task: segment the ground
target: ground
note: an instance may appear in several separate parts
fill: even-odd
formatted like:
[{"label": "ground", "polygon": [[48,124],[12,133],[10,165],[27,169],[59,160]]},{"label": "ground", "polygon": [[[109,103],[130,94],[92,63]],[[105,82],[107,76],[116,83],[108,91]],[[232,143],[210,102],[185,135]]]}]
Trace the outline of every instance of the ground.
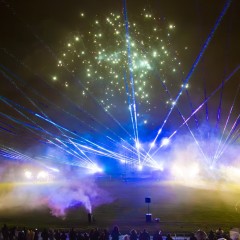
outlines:
[{"label": "ground", "polygon": [[[197,185],[188,183],[182,184],[170,181],[148,180],[131,180],[123,181],[119,180],[96,180],[98,187],[103,190],[111,202],[93,208],[93,215],[96,222],[88,225],[87,212],[82,206],[70,209],[64,219],[52,216],[48,208],[44,208],[29,211],[20,209],[5,209],[0,212],[0,224],[6,223],[10,225],[37,227],[42,227],[67,228],[71,227],[83,229],[98,227],[111,229],[115,224],[119,225],[122,232],[126,233],[133,228],[140,230],[145,228],[152,232],[160,228],[164,232],[179,233],[183,234],[189,232],[194,232],[199,229],[204,229],[207,233],[211,229],[216,229],[220,226],[227,231],[234,227],[238,227],[240,223],[240,213],[238,201],[240,200],[240,188],[235,184],[205,182]],[[145,214],[148,213],[148,204],[144,202],[146,197],[151,197],[151,202],[149,205],[149,210],[152,215],[152,222],[146,222]],[[1,194],[6,191],[6,187],[1,186]],[[159,217],[159,222],[154,220]]]}]

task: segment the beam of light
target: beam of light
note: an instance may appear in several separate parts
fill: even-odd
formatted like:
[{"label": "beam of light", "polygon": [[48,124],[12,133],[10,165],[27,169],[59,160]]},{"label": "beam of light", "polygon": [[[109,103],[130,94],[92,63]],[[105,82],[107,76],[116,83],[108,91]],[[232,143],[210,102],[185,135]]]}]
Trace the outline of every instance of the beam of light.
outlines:
[{"label": "beam of light", "polygon": [[236,142],[240,137],[240,128],[236,131],[235,138],[233,141],[234,142]]},{"label": "beam of light", "polygon": [[140,142],[136,142],[136,148],[139,150],[141,147],[141,143]]},{"label": "beam of light", "polygon": [[46,166],[47,168],[54,172],[55,172],[59,173],[60,171],[60,170],[54,167],[50,167]]},{"label": "beam of light", "polygon": [[46,131],[41,129],[41,128],[35,126],[22,121],[18,120],[17,119],[13,117],[8,115],[1,112],[0,111],[0,115],[1,115],[6,118],[16,123],[21,125],[28,130],[32,132],[31,133],[36,134],[38,136],[34,131],[32,131],[32,129],[40,131]]},{"label": "beam of light", "polygon": [[75,143],[81,147],[81,148],[86,149],[91,152],[97,154],[99,154],[103,156],[111,157],[115,159],[119,160],[125,157],[128,159],[131,159],[126,157],[128,156],[125,156],[118,153],[112,151],[108,149],[104,148],[101,146],[88,140],[85,141],[89,142],[92,145],[98,148],[99,149],[95,149],[89,146],[77,143]]},{"label": "beam of light", "polygon": [[229,139],[231,140],[232,135],[233,137],[234,132],[237,128],[237,127],[240,123],[240,114],[239,114],[236,119],[230,131],[229,132],[229,133],[224,142],[222,145],[222,147],[217,156],[218,159],[223,153],[224,153],[227,148],[229,143],[227,142],[230,142]]},{"label": "beam of light", "polygon": [[214,158],[215,160],[218,154],[219,149],[221,145],[223,137],[225,133],[225,131],[227,127],[230,117],[236,101],[237,97],[239,93],[240,88],[240,84],[239,84],[234,98],[233,102],[229,111],[227,119],[225,123],[224,128],[222,132],[222,134],[217,148],[214,156]]},{"label": "beam of light", "polygon": [[65,143],[63,143],[65,142],[59,139],[60,138],[56,138],[54,139],[66,148],[64,149],[68,149],[68,152],[72,152],[73,153],[72,155],[80,159],[86,161],[84,162],[88,162],[88,160],[89,159],[85,158],[85,155],[83,156],[79,154],[80,153],[76,151],[70,147]]},{"label": "beam of light", "polygon": [[[103,156],[111,157],[115,158],[113,157],[114,153],[116,155],[116,153],[111,151],[112,150],[107,150],[107,149],[101,146],[86,139],[85,140],[85,141],[90,143],[90,144],[95,146],[95,147],[99,148],[104,151],[100,151],[96,149],[94,149],[89,146],[84,145],[77,142],[73,143],[75,142],[71,140],[71,142],[78,150],[84,156],[83,161],[84,159],[86,163],[89,162],[89,164],[94,164],[90,158],[86,155],[84,150],[83,149],[86,149],[87,149],[89,153],[92,153]],[[84,148],[82,149],[80,149],[79,147]],[[120,156],[119,153],[118,156]],[[116,156],[114,157],[116,158]]]},{"label": "beam of light", "polygon": [[162,162],[155,162],[157,163],[150,164],[149,167],[153,168],[155,170],[164,171],[164,163]]},{"label": "beam of light", "polygon": [[74,161],[70,161],[70,162],[66,160],[61,158],[61,159],[57,160],[65,164],[73,166],[82,167],[84,168],[84,164],[86,160],[87,159],[85,159],[81,156],[77,155],[79,154],[74,154],[73,152],[69,150],[69,148],[64,147],[59,144],[57,144],[54,142],[50,140],[49,141],[50,143],[60,149],[64,152],[78,159],[78,160],[82,160],[84,162]]},{"label": "beam of light", "polygon": [[224,82],[223,80],[222,87],[220,92],[219,105],[217,111],[217,117],[216,124],[215,128],[217,129],[220,121],[221,116],[222,104],[223,93],[224,87]]},{"label": "beam of light", "polygon": [[[13,121],[17,123],[19,123],[23,125],[25,127],[29,128],[29,127],[34,129],[37,130],[42,130],[40,129],[36,129],[36,127],[34,126],[32,126],[28,124],[26,126],[26,124],[11,117],[4,115],[6,114],[1,113],[0,114],[5,116],[6,117],[7,117]],[[80,157],[78,153],[74,152],[74,154],[71,152],[67,150],[66,149],[66,148],[61,147],[57,144],[52,141],[51,141],[48,139],[47,139],[48,141],[56,146],[61,148],[63,150],[69,154],[70,154],[76,157]],[[63,142],[56,138],[53,138],[56,140],[66,147],[66,143],[65,145]],[[53,135],[48,132],[45,133],[52,135],[51,136]],[[35,133],[34,131],[33,133]],[[22,158],[22,155],[21,156]]]},{"label": "beam of light", "polygon": [[158,133],[161,132],[166,123],[170,116],[174,108],[177,104],[179,99],[187,85],[193,73],[200,61],[207,48],[213,37],[217,29],[220,24],[230,5],[232,1],[233,0],[228,0],[225,4],[223,9],[214,26],[207,38],[199,54],[193,64],[193,65],[190,70],[184,81],[182,86],[177,96],[174,101],[175,104],[173,105],[172,106],[164,121],[163,122],[162,126],[160,127],[156,136],[154,140],[154,142],[156,141],[159,135]]},{"label": "beam of light", "polygon": [[[209,117],[208,106],[207,101],[205,105],[206,106],[205,110],[206,114],[206,120],[208,123]],[[204,77],[204,97],[205,101],[207,98],[206,82],[205,78]]]},{"label": "beam of light", "polygon": [[[193,132],[188,124],[189,123],[186,123],[187,129],[188,129],[196,144],[204,158],[207,163],[208,160],[203,150],[198,141]],[[160,79],[159,79],[161,83],[164,88],[165,91],[170,99],[172,98],[172,96],[169,90],[164,82]],[[170,139],[168,138],[164,138],[161,143],[160,148],[164,146],[166,146],[170,143]],[[186,121],[185,117],[183,115],[180,110],[178,106],[176,106],[178,114],[179,114],[183,121],[184,122]],[[194,116],[195,121],[196,121],[196,117],[194,113],[193,117]],[[150,149],[147,154],[149,154],[151,147],[150,148]],[[192,113],[193,111],[193,110],[191,107]],[[156,141],[152,142],[155,143],[155,142]],[[191,106],[192,107],[192,103]],[[197,125],[198,127],[198,124]]]},{"label": "beam of light", "polygon": [[130,96],[130,94],[128,88],[126,73],[125,71],[124,74],[124,79],[126,91],[126,93],[128,101],[128,107],[130,114],[132,124],[133,130],[133,132],[136,140],[136,134],[137,136],[136,130],[134,126],[134,121],[132,107]]},{"label": "beam of light", "polygon": [[[24,123],[23,127],[24,126],[25,127],[33,133],[36,134],[35,132],[30,129],[32,128],[36,130],[40,130],[41,132],[43,131],[49,135],[52,136],[52,134],[45,130],[40,127],[37,127],[37,128],[34,126]],[[17,120],[12,118],[11,116],[10,118],[11,120],[18,123],[22,124],[23,122]],[[73,150],[71,149],[67,151],[63,148],[60,149],[64,150],[68,153],[73,152]],[[78,153],[74,152],[74,156],[76,157],[80,157]],[[54,139],[57,140],[62,144],[64,143],[57,138]],[[38,126],[35,122],[28,118],[29,120]],[[25,116],[25,115],[17,110],[21,115]],[[6,118],[5,114],[1,113],[0,114],[5,116]],[[31,113],[35,114],[34,112],[30,111]],[[54,143],[55,147],[56,146],[58,145]],[[3,100],[1,96],[0,99],[2,99]],[[64,146],[66,147],[65,143]],[[53,143],[52,140],[51,143]],[[26,109],[25,107],[24,109]],[[9,116],[8,117],[9,119]]]},{"label": "beam of light", "polygon": [[88,168],[90,173],[93,174],[98,173],[102,173],[105,171],[103,169],[95,164],[90,164],[92,165],[89,165],[85,168]]},{"label": "beam of light", "polygon": [[[194,140],[194,142],[195,142],[197,146],[204,158],[207,163],[208,161],[208,160],[203,150],[198,141],[193,132],[187,122],[186,124],[187,128],[189,131]],[[177,111],[181,118],[182,118],[183,122],[187,121],[186,120],[182,113],[181,112],[178,106],[176,106]],[[171,99],[171,97],[172,97],[170,92],[167,87],[166,84],[165,84],[161,81],[165,89],[165,90]],[[165,146],[169,144],[170,140],[169,138],[165,138],[164,140],[165,140],[160,147]],[[195,120],[195,122],[197,121],[195,113],[193,116]],[[191,110],[193,114],[193,107],[191,103]],[[197,125],[198,127],[198,122]]]},{"label": "beam of light", "polygon": [[[171,139],[179,130],[181,128],[191,119],[193,115],[197,113],[209,100],[209,99],[217,93],[222,86],[222,82],[205,100],[199,105],[185,121],[186,122],[184,122],[179,126],[177,130],[176,130],[170,135],[169,139]],[[239,71],[240,67],[240,65],[238,65],[228,76],[225,80],[225,84]],[[159,151],[160,147],[152,154],[150,155],[153,156]]]},{"label": "beam of light", "polygon": [[[128,63],[130,75],[130,84],[132,91],[132,103],[131,105],[133,113],[132,114],[134,117],[134,126],[136,135],[135,138],[135,143],[137,143],[139,142],[138,131],[137,112],[136,107],[135,93],[134,84],[134,79],[132,71],[133,71],[133,66],[132,62],[131,53],[130,38],[128,21],[127,10],[126,0],[123,0],[124,8],[124,17],[126,34],[126,38],[128,55]],[[139,149],[137,148],[138,157],[139,163],[140,165],[140,158]]]},{"label": "beam of light", "polygon": [[[73,156],[78,158],[80,157],[79,154],[72,150],[73,149],[66,150],[66,148],[68,148],[66,144],[62,144],[64,143],[58,139],[59,140],[59,144],[60,143],[66,147],[60,147],[60,146],[56,144],[51,141],[51,143],[58,147],[59,147],[63,150],[69,154],[73,155]],[[33,114],[34,114],[34,115],[39,117],[50,123],[55,125],[56,124],[52,121],[42,116],[31,111],[29,112]],[[74,165],[80,166],[80,165],[78,162],[77,164],[75,163]],[[62,127],[58,125],[58,127],[62,128]],[[68,131],[68,129],[64,129],[66,128],[63,129]],[[81,160],[84,160],[82,157]],[[23,109],[26,110],[26,108]],[[32,121],[31,118],[30,121]],[[20,113],[22,114],[21,111]],[[36,124],[35,121],[34,123]],[[18,106],[20,106],[19,104]],[[73,164],[72,162],[71,164]]]},{"label": "beam of light", "polygon": [[[63,144],[63,142],[59,140],[58,142],[62,144],[66,147],[63,147],[48,139],[47,139],[50,143],[56,146],[64,151],[69,154],[73,156],[82,160],[84,160],[84,158],[80,156],[79,155],[78,153],[74,152],[74,153],[71,151],[69,149],[65,144]],[[32,128],[36,130],[40,130],[35,128],[37,127],[35,127],[30,125],[26,125],[26,124],[21,122],[0,112],[0,115],[4,115],[4,116],[9,118],[11,120],[17,123],[19,123],[23,125],[24,127],[28,128]],[[80,166],[78,162],[78,164],[74,163],[76,164],[71,163],[71,165],[75,165]],[[47,132],[46,132],[46,133],[50,134]],[[54,139],[57,140],[57,138]],[[67,149],[65,148],[67,147]],[[51,135],[52,137],[52,134]]]},{"label": "beam of light", "polygon": [[[53,52],[52,51],[53,55],[54,56],[55,56]],[[40,38],[39,39],[40,41]],[[43,43],[43,42],[42,41],[42,43]],[[50,49],[49,48],[49,50],[50,50]]]},{"label": "beam of light", "polygon": [[155,142],[151,142],[150,145],[151,148],[154,148],[156,146]]},{"label": "beam of light", "polygon": [[185,164],[178,163],[174,163],[171,168],[171,173],[174,178],[179,181],[182,181],[187,182],[195,180],[199,178],[199,171],[200,173],[199,165],[196,163],[189,163],[187,169]]},{"label": "beam of light", "polygon": [[70,141],[78,150],[78,151],[82,152],[80,153],[82,154],[86,157],[85,158],[89,160],[89,162],[92,162],[93,163],[91,159],[77,146],[71,139]]},{"label": "beam of light", "polygon": [[[83,157],[79,155],[79,153],[70,148],[70,147],[57,137],[54,137],[52,141],[48,139],[49,142],[62,150],[67,153],[86,163],[87,163],[86,158]],[[90,143],[107,152],[109,153],[107,154],[105,153],[91,148],[91,152],[97,153],[103,156],[111,157],[117,159],[121,158],[122,156],[116,153],[106,149],[86,139],[82,138],[85,141]],[[71,165],[85,167],[85,164],[83,163],[75,162],[71,162]],[[14,120],[15,122],[20,123],[18,120]],[[54,141],[56,141],[60,144],[55,144],[57,143]],[[70,163],[65,161],[65,163]],[[1,115],[4,113],[0,113]],[[13,120],[12,117],[11,120]],[[90,150],[90,148],[87,149]],[[75,134],[74,132],[73,134]],[[61,147],[60,145],[61,143]],[[81,146],[83,146],[82,144]],[[35,127],[34,128],[35,130]],[[69,137],[68,138],[69,140]],[[82,152],[83,154],[83,151]]]},{"label": "beam of light", "polygon": [[[33,129],[38,131],[43,132],[47,134],[52,135],[51,133],[44,129],[38,124],[23,113],[16,108],[19,107],[25,110],[27,109],[23,107],[4,97],[0,96],[0,100],[1,100],[9,106],[14,108],[15,112],[16,111],[22,116],[28,120],[32,123],[35,125],[32,125],[25,122],[17,120],[17,119],[7,115],[3,113],[0,113],[3,116],[7,118],[16,123],[20,124],[30,131],[32,133],[38,136],[39,136],[36,132],[31,129]],[[13,107],[13,105],[17,106],[18,107]],[[27,111],[30,112],[32,113],[32,111]]]},{"label": "beam of light", "polygon": [[[13,85],[22,95],[23,96],[35,107],[46,117],[47,117],[47,116],[37,104],[36,106],[36,103],[29,97],[25,94],[25,92],[20,89],[10,76],[5,73],[7,72],[5,72],[1,69],[2,70],[0,70],[2,74],[3,74],[5,78],[9,80]],[[6,69],[9,74],[10,72],[4,67],[2,66],[4,65],[0,65],[1,67],[2,68],[6,71]],[[11,74],[15,79],[16,77],[16,75],[11,73]],[[20,106],[19,104],[18,106]],[[23,106],[22,108],[24,108]]]},{"label": "beam of light", "polygon": [[[152,159],[150,155],[146,158],[146,154],[145,156],[146,153],[144,149],[140,146],[138,147],[140,147],[142,151],[139,151],[141,157],[144,158],[144,161],[141,162],[142,165],[146,165],[147,163],[148,162],[152,162],[149,164],[157,164],[157,162],[153,159]],[[127,146],[122,145],[123,148],[129,150],[127,151],[133,155],[136,155],[135,147],[134,149],[133,146],[130,145],[131,148],[133,148],[133,150],[126,147]]]},{"label": "beam of light", "polygon": [[[69,145],[68,147],[66,143],[64,146],[64,148],[69,148]],[[77,149],[80,151],[83,151],[81,150]],[[66,137],[67,137],[67,136],[66,135]],[[154,145],[154,144],[153,143],[153,145]]]},{"label": "beam of light", "polygon": [[37,177],[36,175],[37,180],[41,180],[44,181],[49,180],[49,174],[45,171],[40,171],[37,175]]},{"label": "beam of light", "polygon": [[[36,114],[34,112],[24,107],[19,105],[19,104],[14,103],[11,101],[7,99],[8,103],[9,101],[18,107],[21,107],[19,108],[23,109],[32,114]],[[13,75],[14,75],[15,78],[19,81],[21,81],[21,79],[20,79],[12,73],[10,73],[8,69],[7,69],[2,66],[4,69],[6,71]],[[61,133],[63,131],[61,130],[63,129],[59,128],[59,125],[55,125],[55,128],[56,126]],[[48,118],[43,112],[44,117],[45,116],[44,120],[46,121]],[[53,124],[53,121],[49,120],[48,122]],[[105,129],[110,129],[104,125],[103,126],[107,128]],[[24,114],[20,112],[19,112],[22,116]],[[121,137],[117,135],[116,135],[119,139]],[[125,143],[129,143],[125,141],[127,140],[123,140]],[[90,116],[92,120],[93,117],[94,116]],[[28,120],[32,121],[33,122],[32,120],[28,118]],[[47,132],[45,129],[44,131],[47,133]],[[36,91],[33,92],[36,94]],[[5,97],[4,99],[6,100]],[[97,122],[99,123],[98,120]],[[35,122],[34,123],[37,125]],[[41,128],[40,125],[39,127]],[[65,129],[67,130],[66,127]],[[115,134],[114,131],[113,133]],[[33,88],[32,90],[34,90]],[[63,110],[62,108],[61,110]],[[40,116],[39,114],[38,116]]]},{"label": "beam of light", "polygon": [[5,145],[0,145],[0,155],[1,155],[8,158],[15,159],[23,161],[33,161],[31,160],[33,159],[28,156],[24,154],[23,154],[15,149],[7,147],[3,146]]},{"label": "beam of light", "polygon": [[[127,135],[131,137],[130,133],[126,130],[118,120],[108,111],[107,111],[91,92],[88,90],[80,80],[81,79],[77,79],[77,83],[80,84],[83,88],[95,102],[98,106],[100,106],[103,110],[109,117],[113,119],[113,120]],[[42,45],[46,48],[48,52],[50,52],[53,58],[57,61],[58,58],[53,50],[47,45],[45,43],[33,30],[29,25],[25,23],[25,26],[26,24],[28,30],[30,30],[34,37],[40,41]],[[72,76],[74,80],[76,79],[75,75],[65,66],[64,67],[68,73]],[[18,17],[20,21],[24,23],[24,21]],[[16,14],[13,15],[16,17]]]},{"label": "beam of light", "polygon": [[[2,74],[4,74],[4,75],[14,86],[31,104],[39,110],[40,110],[40,111],[45,117],[46,120],[49,117],[41,110],[42,109],[38,107],[33,100],[26,95],[16,84],[12,79],[1,70]],[[38,124],[26,116],[26,115],[19,111],[15,108],[14,109],[23,116],[27,118],[28,120],[32,122],[36,125],[43,130]],[[34,112],[26,108],[14,103],[14,104],[18,106],[16,107],[20,107],[25,110],[26,110],[32,114]],[[62,130],[57,126],[59,125],[53,125],[59,130],[62,134]],[[6,98],[3,100],[3,98],[2,96],[1,99],[6,103],[6,101],[5,102]],[[9,101],[12,103],[13,103],[13,101]],[[46,130],[43,131],[47,132]],[[2,64],[1,67],[3,67]],[[5,70],[7,69],[5,68],[4,68]],[[16,77],[15,74],[14,77]]]},{"label": "beam of light", "polygon": [[[0,145],[0,155],[4,157],[18,160],[19,163],[19,159],[22,162],[33,162],[37,164],[38,165],[40,165],[47,169],[51,170],[53,172],[60,172],[59,169],[51,167],[48,166],[41,161],[36,159],[37,158],[32,158],[27,155],[20,152],[15,149],[7,147],[3,146],[5,145]],[[41,158],[40,158],[41,160],[43,159]]]},{"label": "beam of light", "polygon": [[[139,155],[144,159],[141,163],[141,165],[147,165],[148,163],[152,165],[157,164],[156,160],[154,160],[151,156],[147,154],[143,147],[143,146],[144,145],[139,142],[138,141],[135,145],[135,148],[133,148],[134,147],[130,145],[130,146],[133,150],[126,147],[127,146],[122,145],[123,148],[128,150],[128,152],[134,154],[132,155],[136,155],[136,151],[135,149],[138,149],[139,151]],[[152,143],[150,144],[154,144],[156,143]]]},{"label": "beam of light", "polygon": [[12,135],[16,135],[17,134],[13,131],[12,130],[14,129],[11,130],[8,128],[0,126],[0,131],[5,131]]},{"label": "beam of light", "polygon": [[[69,148],[65,143],[58,138],[53,138],[56,140],[62,145],[65,147],[58,146],[60,145],[54,142],[49,140],[50,142],[56,146],[61,148],[64,151],[69,154],[75,156],[73,157],[79,158],[86,161],[86,159],[82,157],[75,151],[72,150],[74,149]],[[30,111],[30,113],[34,114],[34,115],[39,117],[44,120],[52,124],[57,124],[52,121],[32,111]],[[59,128],[67,131],[68,132],[74,134],[72,135],[77,135],[73,132],[72,132],[69,130],[59,125],[57,125],[58,127]],[[82,164],[77,163],[77,164],[75,163],[74,165],[80,166]],[[87,140],[83,138],[82,138],[85,142]],[[113,158],[116,158],[116,154],[115,157]],[[47,132],[46,132],[46,133],[50,134]],[[68,139],[70,138],[68,137],[67,137]],[[96,144],[95,144],[96,146],[98,145]],[[102,149],[104,149],[103,147]],[[26,108],[25,109],[26,111]],[[19,124],[19,121],[18,122]]]},{"label": "beam of light", "polygon": [[[38,93],[35,89],[30,87],[28,83],[28,88],[30,88],[31,92],[32,92],[39,97],[44,99],[47,103],[62,111],[66,114],[74,118],[79,121],[95,131],[98,131],[90,125],[83,121],[78,117],[72,114],[64,109],[59,107],[59,105],[54,104],[54,103],[46,98],[41,94]],[[102,126],[103,126],[114,134],[114,132],[112,131],[104,125],[102,124],[95,118],[89,113],[83,109],[79,109],[81,108],[77,105],[76,107],[82,112],[86,115],[92,120],[93,120]],[[50,88],[52,88],[52,86],[47,83],[49,82],[47,82],[39,76],[32,72],[30,68],[25,64],[23,65],[22,61],[21,63],[20,61],[21,66],[25,68],[31,73],[45,83]],[[5,71],[12,75],[16,80],[23,84],[27,84],[24,81],[14,74],[8,69],[2,65],[0,65],[4,70]],[[14,56],[12,56],[9,52],[3,51],[14,60],[15,60]],[[61,92],[58,92],[62,97],[69,101],[71,101],[71,100],[66,98]],[[70,103],[73,104],[73,102]],[[116,136],[120,137],[117,135],[116,135]],[[56,90],[55,88],[54,90]]]},{"label": "beam of light", "polygon": [[[49,122],[54,126],[62,133],[63,133],[62,130],[67,130],[68,132],[68,129],[64,128],[63,128],[59,125],[50,120],[46,114],[36,105],[34,101],[33,101],[27,96],[26,95],[15,83],[16,82],[14,82],[8,77],[9,80],[11,80],[11,83],[14,84],[15,88],[17,88],[18,92],[19,90],[23,96],[32,104],[38,109],[39,109],[42,114],[44,115],[44,120]],[[43,118],[43,116],[40,115],[35,113],[34,112],[29,110],[25,108],[24,109],[24,110],[28,110],[28,112],[32,113],[36,116]],[[78,153],[77,153],[71,149],[70,150],[70,151],[77,155],[78,156],[79,156]],[[4,74],[6,78],[7,76],[7,74],[6,76],[4,72],[3,73]],[[33,122],[32,120],[28,118],[29,120]],[[61,142],[63,144],[59,139],[58,138],[59,142]],[[38,126],[35,122],[34,123]],[[21,115],[23,115],[22,112]],[[85,157],[87,156],[85,155],[84,155]],[[91,161],[90,158],[89,160]],[[0,71],[2,72],[2,70]],[[18,106],[20,106],[19,104]]]},{"label": "beam of light", "polygon": [[166,146],[168,146],[170,143],[170,139],[168,138],[163,138],[161,142],[161,147]]},{"label": "beam of light", "polygon": [[143,165],[139,164],[137,166],[138,171],[142,171],[143,169]]},{"label": "beam of light", "polygon": [[240,177],[240,168],[235,166],[221,166],[220,169],[220,171],[223,177],[229,182],[234,182],[239,183]]},{"label": "beam of light", "polygon": [[[194,109],[193,102],[192,101],[188,91],[186,87],[185,92],[187,96],[188,100],[188,101],[190,105],[191,110],[193,113]],[[193,115],[196,125],[197,129],[199,128],[199,122],[196,115]]]},{"label": "beam of light", "polygon": [[31,171],[27,170],[24,172],[25,177],[30,180],[33,179],[33,173]]}]

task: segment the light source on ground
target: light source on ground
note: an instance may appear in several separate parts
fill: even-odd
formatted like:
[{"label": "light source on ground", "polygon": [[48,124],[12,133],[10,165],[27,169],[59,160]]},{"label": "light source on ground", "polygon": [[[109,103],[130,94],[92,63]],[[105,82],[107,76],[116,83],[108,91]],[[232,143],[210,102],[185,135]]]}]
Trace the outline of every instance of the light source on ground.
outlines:
[{"label": "light source on ground", "polygon": [[187,166],[186,168],[186,164],[176,163],[172,166],[171,171],[171,173],[174,177],[176,180],[183,181],[188,181],[199,178],[199,167],[197,163],[187,164]]},{"label": "light source on ground", "polygon": [[27,170],[26,170],[24,174],[27,179],[32,179],[33,177],[33,175],[31,171]]},{"label": "light source on ground", "polygon": [[91,164],[93,165],[89,166],[90,172],[92,174],[98,173],[102,173],[103,171],[104,170],[95,164]]},{"label": "light source on ground", "polygon": [[151,148],[155,147],[155,142],[154,140],[151,144],[150,142],[150,146]]},{"label": "light source on ground", "polygon": [[126,159],[120,159],[120,163],[122,164],[126,164]]},{"label": "light source on ground", "polygon": [[168,138],[163,138],[161,144],[161,146],[165,146],[169,145],[170,141],[170,139]]},{"label": "light source on ground", "polygon": [[60,170],[56,168],[50,167],[46,167],[49,169],[53,171],[54,172],[60,172]]},{"label": "light source on ground", "polygon": [[233,166],[222,166],[220,167],[220,171],[222,175],[222,177],[224,177],[227,181],[234,182],[239,182],[240,178],[240,168]]},{"label": "light source on ground", "polygon": [[47,180],[48,178],[49,177],[47,172],[45,171],[40,171],[37,175],[37,180]]},{"label": "light source on ground", "polygon": [[143,168],[143,167],[140,163],[137,167],[137,168],[140,172]]},{"label": "light source on ground", "polygon": [[138,142],[136,142],[136,148],[139,149],[141,148],[141,144]]}]

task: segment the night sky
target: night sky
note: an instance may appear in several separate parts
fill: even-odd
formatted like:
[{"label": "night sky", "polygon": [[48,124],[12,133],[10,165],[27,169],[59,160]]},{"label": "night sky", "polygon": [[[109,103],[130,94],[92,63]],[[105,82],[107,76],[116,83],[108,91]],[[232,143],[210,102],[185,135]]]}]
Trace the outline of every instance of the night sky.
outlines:
[{"label": "night sky", "polygon": [[160,158],[170,152],[175,144],[182,147],[190,143],[194,145],[199,155],[203,154],[207,164],[216,162],[226,155],[235,153],[227,149],[239,149],[240,119],[240,94],[239,90],[240,78],[240,46],[240,2],[236,0],[230,1],[216,0],[212,1],[204,0],[171,0],[167,1],[151,0],[146,1],[140,0],[115,1],[110,0],[52,1],[5,1],[0,2],[1,47],[0,52],[0,97],[0,159],[9,160],[56,162],[86,168],[100,162],[125,159],[129,163],[151,166],[157,166]]}]

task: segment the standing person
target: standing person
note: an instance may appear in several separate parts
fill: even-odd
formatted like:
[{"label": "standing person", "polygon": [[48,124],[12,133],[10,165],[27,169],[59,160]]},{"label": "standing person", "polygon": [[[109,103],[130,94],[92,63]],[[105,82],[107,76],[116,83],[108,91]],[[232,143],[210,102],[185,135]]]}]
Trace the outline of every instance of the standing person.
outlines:
[{"label": "standing person", "polygon": [[173,239],[170,234],[167,234],[166,239],[167,240],[173,240]]},{"label": "standing person", "polygon": [[48,230],[47,229],[43,229],[42,233],[41,234],[42,240],[48,240],[49,234],[48,235]]},{"label": "standing person", "polygon": [[194,233],[191,233],[190,235],[190,239],[188,240],[197,240],[197,239]]},{"label": "standing person", "polygon": [[119,236],[121,235],[119,229],[119,227],[118,226],[114,226],[113,231],[111,233],[112,240],[119,240]]},{"label": "standing person", "polygon": [[65,231],[62,231],[60,237],[61,240],[66,240],[67,239],[67,235],[66,235]]},{"label": "standing person", "polygon": [[107,229],[105,229],[100,233],[99,238],[99,240],[110,240],[110,235]]},{"label": "standing person", "polygon": [[34,240],[39,240],[39,232],[37,228],[34,230]]},{"label": "standing person", "polygon": [[162,233],[160,229],[158,232],[157,230],[153,236],[153,240],[163,240]]},{"label": "standing person", "polygon": [[150,235],[146,230],[145,228],[143,231],[143,232],[140,233],[139,240],[150,240]]},{"label": "standing person", "polygon": [[16,236],[16,227],[12,227],[11,229],[10,227],[9,234],[9,240],[15,240]]},{"label": "standing person", "polygon": [[55,240],[60,240],[61,239],[61,235],[59,230],[55,230],[54,232],[54,236]]},{"label": "standing person", "polygon": [[130,233],[130,240],[137,240],[138,239],[138,235],[136,230],[134,229],[132,229]]},{"label": "standing person", "polygon": [[104,229],[103,232],[104,232],[105,240],[109,240],[110,238],[110,234],[108,230],[106,229]]},{"label": "standing person", "polygon": [[72,228],[69,233],[69,240],[76,240],[76,233],[74,229]]},{"label": "standing person", "polygon": [[215,234],[213,230],[210,230],[209,234],[208,235],[208,239],[211,240],[215,240],[216,238]]},{"label": "standing person", "polygon": [[9,232],[8,228],[6,224],[4,224],[1,230],[2,234],[3,240],[8,240],[9,234]]},{"label": "standing person", "polygon": [[217,239],[222,238],[224,238],[224,231],[219,227],[216,231],[216,237]]}]

